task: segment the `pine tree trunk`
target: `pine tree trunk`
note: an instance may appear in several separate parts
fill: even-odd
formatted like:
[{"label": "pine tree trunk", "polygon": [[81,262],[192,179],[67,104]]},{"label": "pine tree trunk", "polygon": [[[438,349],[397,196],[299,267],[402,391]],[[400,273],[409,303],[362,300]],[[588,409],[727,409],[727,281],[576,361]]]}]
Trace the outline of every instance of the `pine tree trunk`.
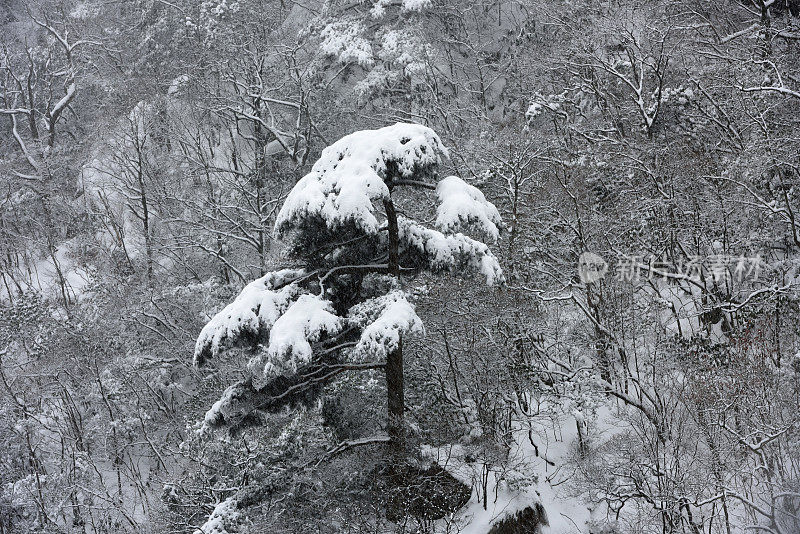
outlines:
[{"label": "pine tree trunk", "polygon": [[[387,424],[387,430],[390,440],[390,447],[394,455],[401,452],[404,444],[404,388],[402,338],[397,349],[387,356],[386,371],[388,417]],[[389,238],[389,254],[388,267],[389,273],[395,277],[399,276],[399,232],[396,212],[391,199],[386,199],[384,203],[387,219]]]},{"label": "pine tree trunk", "polygon": [[387,429],[390,440],[390,446],[393,452],[397,453],[402,450],[404,442],[404,383],[403,366],[402,339],[397,349],[388,355],[386,366],[387,397],[388,403],[388,420]]}]

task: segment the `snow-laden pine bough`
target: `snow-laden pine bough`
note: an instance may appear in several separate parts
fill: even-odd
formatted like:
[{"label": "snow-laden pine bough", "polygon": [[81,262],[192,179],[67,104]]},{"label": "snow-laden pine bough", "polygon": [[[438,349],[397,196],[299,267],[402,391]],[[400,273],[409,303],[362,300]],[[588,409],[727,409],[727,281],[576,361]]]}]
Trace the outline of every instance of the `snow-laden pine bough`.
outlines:
[{"label": "snow-laden pine bough", "polygon": [[[203,428],[235,427],[259,420],[259,414],[316,397],[320,388],[345,371],[383,369],[387,386],[387,434],[344,442],[330,450],[329,456],[353,447],[374,443],[387,443],[394,459],[404,451],[403,337],[424,328],[403,286],[403,278],[423,270],[458,272],[483,278],[490,286],[505,282],[499,262],[487,245],[460,232],[464,231],[495,242],[503,225],[498,210],[479,190],[453,175],[435,182],[437,165],[449,154],[434,131],[424,126],[400,123],[383,128],[352,133],[326,148],[309,173],[298,182],[287,197],[275,223],[275,234],[285,241],[302,266],[269,273],[246,286],[237,298],[211,319],[198,336],[194,358],[198,366],[230,347],[248,345],[255,348],[248,365],[248,378],[229,387],[206,414]],[[437,203],[434,229],[399,213],[393,194],[402,187],[435,192]],[[464,503],[463,487],[454,491],[455,507]]]}]

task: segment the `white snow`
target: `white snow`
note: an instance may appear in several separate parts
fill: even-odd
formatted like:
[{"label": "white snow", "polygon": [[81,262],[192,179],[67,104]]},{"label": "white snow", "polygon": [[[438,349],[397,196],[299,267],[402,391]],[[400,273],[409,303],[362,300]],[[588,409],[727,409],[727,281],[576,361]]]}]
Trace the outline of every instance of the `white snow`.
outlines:
[{"label": "white snow", "polygon": [[69,84],[66,90],[66,94],[58,101],[50,112],[51,116],[56,116],[63,112],[63,109],[71,102],[75,95],[76,89],[76,85],[74,82]]},{"label": "white snow", "polygon": [[449,176],[439,181],[436,188],[436,192],[440,202],[437,211],[436,226],[447,233],[464,229],[474,228],[485,234],[495,242],[499,236],[498,226],[502,224],[500,215],[496,207],[491,202],[487,201],[483,193],[477,188],[467,183],[457,176]]},{"label": "white snow", "polygon": [[413,36],[408,32],[404,30],[389,30],[381,37],[381,49],[378,56],[385,62],[392,62],[401,65],[409,64],[418,59],[414,56],[419,56],[423,50],[418,43],[413,40]]},{"label": "white snow", "polygon": [[14,299],[19,294],[29,291],[38,292],[48,299],[59,301],[64,295],[71,302],[75,302],[81,299],[94,275],[94,269],[90,268],[78,261],[73,250],[80,250],[80,244],[74,240],[68,240],[59,245],[51,256],[40,253],[28,256],[20,255],[16,258],[18,266],[9,268],[0,278],[0,302]]},{"label": "white snow", "polygon": [[[263,377],[272,377],[296,372],[299,365],[310,362],[313,353],[310,343],[319,339],[323,333],[335,333],[339,331],[343,323],[342,319],[334,314],[331,303],[317,295],[303,294],[296,300],[274,324],[270,334],[269,344],[263,369]],[[258,365],[263,358],[258,358],[254,363]]]},{"label": "white snow", "polygon": [[210,430],[218,421],[222,417],[228,418],[230,415],[230,408],[234,399],[242,393],[242,385],[238,383],[227,387],[221,396],[206,413],[202,424],[199,429],[199,433],[204,433]]},{"label": "white snow", "polygon": [[356,62],[365,67],[370,66],[374,63],[374,59],[370,42],[362,36],[364,30],[363,25],[355,21],[337,21],[327,25],[321,32],[322,40],[320,47],[323,53],[337,58],[339,62],[344,63]]},{"label": "white snow", "polygon": [[178,93],[189,81],[189,76],[185,74],[173,79],[167,91],[167,95],[174,95]]},{"label": "white snow", "polygon": [[386,11],[386,7],[390,4],[390,0],[377,0],[373,5],[370,10],[370,14],[372,18],[376,18],[376,19],[380,18],[384,16]]},{"label": "white snow", "polygon": [[407,294],[402,291],[394,291],[388,294],[356,305],[351,308],[349,315],[350,321],[364,328],[357,344],[353,351],[353,355],[358,359],[370,357],[384,358],[398,347],[402,335],[409,332],[424,332],[423,323],[416,313],[414,307],[407,299]]},{"label": "white snow", "polygon": [[426,256],[432,268],[452,270],[461,264],[465,264],[471,269],[485,276],[488,285],[502,284],[505,280],[499,263],[497,259],[485,244],[470,238],[460,233],[446,235],[436,230],[426,228],[407,218],[400,216],[398,222],[401,247],[412,248],[417,250]]},{"label": "white snow", "polygon": [[85,20],[95,15],[96,15],[96,9],[89,6],[87,1],[77,3],[69,14],[70,18],[78,20]]},{"label": "white snow", "polygon": [[403,10],[408,11],[421,11],[428,7],[432,4],[432,0],[402,0],[402,6]]},{"label": "white snow", "polygon": [[[270,273],[248,284],[234,300],[208,322],[198,337],[195,349],[195,363],[201,363],[207,353],[214,356],[240,336],[247,333],[256,335],[272,327],[300,291],[296,284],[283,285],[288,281],[301,276],[304,270],[286,269]],[[284,286],[276,290],[272,289],[279,286]]]},{"label": "white snow", "polygon": [[526,118],[531,119],[536,117],[541,113],[544,108],[543,105],[533,101],[530,105],[526,113]]},{"label": "white snow", "polygon": [[[537,503],[542,503],[549,525],[540,527],[543,534],[578,534],[586,532],[587,523],[592,517],[593,504],[574,494],[568,482],[574,473],[565,468],[576,447],[577,435],[575,420],[569,417],[559,421],[535,421],[518,420],[514,422],[508,456],[499,462],[489,462],[488,475],[485,469],[486,457],[481,452],[480,446],[459,443],[440,447],[421,446],[422,457],[433,460],[455,477],[473,488],[472,499],[452,518],[460,534],[485,534],[501,520]],[[597,419],[603,423],[595,429],[598,438],[612,430],[611,426],[616,419],[605,408]],[[540,449],[538,456],[529,440],[529,428]],[[482,489],[485,476],[488,495],[484,509]]]},{"label": "white snow", "polygon": [[236,532],[239,530],[234,526],[241,520],[241,514],[236,510],[237,502],[231,497],[216,505],[206,522],[199,529],[195,530],[193,534],[228,534],[232,532]]},{"label": "white snow", "polygon": [[353,89],[358,96],[363,99],[371,95],[373,91],[377,91],[398,81],[400,77],[400,73],[395,70],[388,70],[383,64],[379,64],[368,73],[363,79],[356,83]]},{"label": "white snow", "polygon": [[346,136],[325,149],[309,173],[298,182],[289,194],[277,218],[275,226],[277,231],[283,231],[295,225],[299,220],[314,216],[322,216],[330,229],[352,221],[366,233],[375,234],[380,230],[373,201],[389,197],[389,189],[384,180],[388,164],[393,164],[402,177],[410,178],[419,170],[439,163],[441,154],[447,155],[447,151],[434,131],[421,125],[404,123],[397,124],[379,129],[359,131]]},{"label": "white snow", "polygon": [[[484,471],[485,467],[484,461],[466,461],[471,450],[459,444],[436,448],[422,445],[421,452],[424,457],[435,461],[457,479],[473,488],[472,497],[465,507],[458,511],[456,519],[458,534],[486,534],[499,521],[527,507],[532,506],[541,501],[532,485],[520,488],[511,486],[506,479],[509,475],[509,471],[498,466],[491,466],[488,473]],[[483,505],[482,484],[485,476],[488,493],[485,510]]]},{"label": "white snow", "polygon": [[703,325],[700,319],[702,311],[701,307],[695,299],[696,288],[690,287],[688,292],[683,287],[664,284],[658,290],[659,303],[666,303],[660,311],[660,322],[667,332],[688,339],[702,331]]}]

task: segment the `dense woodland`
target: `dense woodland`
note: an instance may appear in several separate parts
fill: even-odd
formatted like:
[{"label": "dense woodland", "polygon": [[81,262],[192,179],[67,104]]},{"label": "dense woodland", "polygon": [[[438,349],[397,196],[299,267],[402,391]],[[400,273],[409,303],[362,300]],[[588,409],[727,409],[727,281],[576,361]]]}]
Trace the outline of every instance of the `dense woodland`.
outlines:
[{"label": "dense woodland", "polygon": [[797,534],[800,530],[800,1],[785,0],[1,0],[0,5],[0,533],[310,533]]}]

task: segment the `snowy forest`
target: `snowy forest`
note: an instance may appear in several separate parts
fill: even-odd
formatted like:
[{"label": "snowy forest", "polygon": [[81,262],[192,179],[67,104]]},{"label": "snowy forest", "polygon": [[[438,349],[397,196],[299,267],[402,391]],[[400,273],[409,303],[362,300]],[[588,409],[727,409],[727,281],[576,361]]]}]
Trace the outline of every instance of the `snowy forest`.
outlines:
[{"label": "snowy forest", "polygon": [[0,533],[352,534],[800,534],[800,0],[0,0]]}]

